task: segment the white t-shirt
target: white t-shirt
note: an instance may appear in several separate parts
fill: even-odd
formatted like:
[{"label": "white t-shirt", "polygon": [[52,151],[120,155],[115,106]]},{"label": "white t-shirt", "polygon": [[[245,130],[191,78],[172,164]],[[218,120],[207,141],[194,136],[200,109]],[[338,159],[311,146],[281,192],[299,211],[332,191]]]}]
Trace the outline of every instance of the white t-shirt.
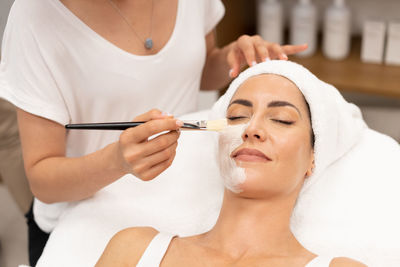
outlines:
[{"label": "white t-shirt", "polygon": [[[27,112],[49,119],[64,125],[68,123],[122,121],[130,121],[136,116],[154,108],[177,115],[186,113],[196,110],[198,92],[206,53],[205,36],[213,29],[223,16],[224,8],[220,0],[179,0],[175,28],[168,42],[157,54],[148,56],[137,56],[122,50],[100,36],[80,20],[58,0],[16,0],[10,13],[2,44],[2,59],[0,69],[0,77],[9,84],[0,89],[0,96]],[[67,135],[66,153],[68,157],[82,156],[95,151],[118,139],[120,132],[108,131],[69,131]],[[48,205],[35,200],[34,212],[36,221],[43,230],[50,231],[54,229],[59,217],[69,204],[63,203]]]}]

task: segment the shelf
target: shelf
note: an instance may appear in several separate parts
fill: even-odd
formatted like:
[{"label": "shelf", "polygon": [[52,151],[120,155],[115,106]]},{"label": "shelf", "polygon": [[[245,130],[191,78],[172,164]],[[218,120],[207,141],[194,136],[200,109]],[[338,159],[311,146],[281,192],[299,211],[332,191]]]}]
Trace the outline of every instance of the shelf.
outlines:
[{"label": "shelf", "polygon": [[306,58],[302,58],[294,56],[290,57],[291,60],[303,65],[307,68],[322,80],[333,85],[342,91],[347,91],[371,94],[389,97],[394,97],[400,99],[400,66],[389,66],[381,64],[376,64],[364,63],[360,61],[361,42],[360,38],[353,38],[352,43],[352,48],[350,54],[346,59],[339,61],[330,60],[323,56],[322,52],[319,50],[316,54],[311,57]]},{"label": "shelf", "polygon": [[[382,64],[376,64],[364,63],[360,61],[361,41],[361,37],[354,37],[352,40],[352,47],[349,57],[343,60],[339,61],[330,60],[323,56],[320,50],[312,57],[302,58],[294,56],[290,56],[290,60],[297,62],[303,65],[321,79],[335,86],[343,92],[354,92],[376,96],[389,97],[395,99],[400,99],[400,66],[389,66]],[[219,46],[223,46],[235,40],[241,35],[245,33],[251,35],[256,34],[256,1],[235,1],[223,0],[226,8],[226,13],[223,19],[217,28],[217,40]],[[321,47],[321,39],[319,35],[319,47]],[[289,33],[285,31],[286,38]]]}]

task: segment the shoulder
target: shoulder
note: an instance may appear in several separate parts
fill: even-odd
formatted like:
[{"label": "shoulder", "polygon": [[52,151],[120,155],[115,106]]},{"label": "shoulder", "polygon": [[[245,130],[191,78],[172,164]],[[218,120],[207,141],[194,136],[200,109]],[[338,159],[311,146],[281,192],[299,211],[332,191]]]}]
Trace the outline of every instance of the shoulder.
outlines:
[{"label": "shoulder", "polygon": [[122,241],[127,241],[133,239],[137,241],[132,243],[136,243],[139,239],[140,240],[144,241],[155,236],[158,232],[157,230],[151,227],[131,227],[133,228],[128,228],[120,231],[116,234],[114,236],[111,240]]},{"label": "shoulder", "polygon": [[149,227],[134,227],[125,229],[115,234],[109,242],[96,266],[98,267],[105,266],[110,266],[111,262],[113,266],[131,266],[139,261],[144,252],[151,241],[158,232],[158,231],[153,228]]},{"label": "shoulder", "polygon": [[[15,0],[10,10],[7,22],[7,26],[14,36],[18,36],[19,39],[23,38],[23,42],[29,41],[32,35],[36,36],[41,33],[46,31],[46,30],[50,25],[54,25],[53,28],[57,26],[61,20],[59,15],[55,13],[54,6],[49,2],[54,2],[56,1],[40,0],[42,1],[19,0]],[[54,31],[47,34],[54,34]]]},{"label": "shoulder", "polygon": [[335,257],[331,262],[329,266],[332,267],[366,267],[368,266],[358,261],[354,260],[350,258],[344,257]]}]

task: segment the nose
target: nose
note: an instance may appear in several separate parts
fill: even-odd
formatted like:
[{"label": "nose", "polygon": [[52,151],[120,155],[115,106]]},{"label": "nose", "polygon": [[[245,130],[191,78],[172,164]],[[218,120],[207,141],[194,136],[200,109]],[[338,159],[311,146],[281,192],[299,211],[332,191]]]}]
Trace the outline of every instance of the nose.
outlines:
[{"label": "nose", "polygon": [[253,117],[249,122],[248,126],[244,131],[242,135],[242,140],[245,141],[258,141],[262,142],[266,140],[266,133],[265,128],[262,122],[263,122],[262,118],[259,118]]}]

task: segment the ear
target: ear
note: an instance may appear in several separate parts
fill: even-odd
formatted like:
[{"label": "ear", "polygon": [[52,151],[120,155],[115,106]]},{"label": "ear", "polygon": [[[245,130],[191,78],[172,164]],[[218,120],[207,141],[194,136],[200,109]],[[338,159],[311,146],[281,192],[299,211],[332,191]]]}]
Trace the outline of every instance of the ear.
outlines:
[{"label": "ear", "polygon": [[314,152],[313,150],[311,157],[310,158],[310,164],[308,169],[307,170],[305,177],[306,178],[310,177],[313,173],[315,167],[315,163]]}]

